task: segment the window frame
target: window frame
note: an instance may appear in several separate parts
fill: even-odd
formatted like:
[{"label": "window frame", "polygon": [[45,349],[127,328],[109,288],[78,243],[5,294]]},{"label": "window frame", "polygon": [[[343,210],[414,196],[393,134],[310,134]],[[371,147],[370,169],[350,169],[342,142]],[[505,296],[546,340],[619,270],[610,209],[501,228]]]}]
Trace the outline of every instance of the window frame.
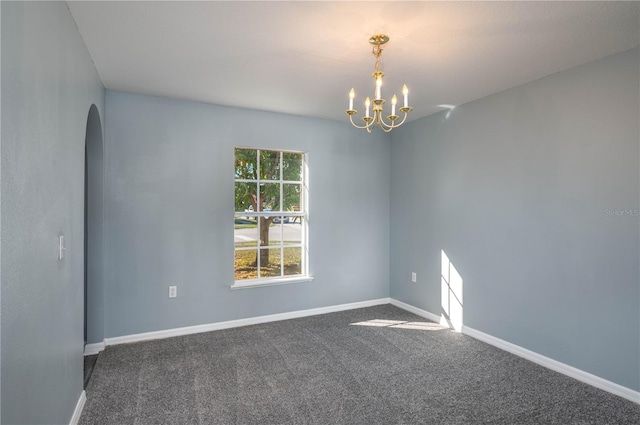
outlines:
[{"label": "window frame", "polygon": [[[256,231],[260,236],[260,217],[280,217],[280,238],[276,247],[272,245],[261,246],[259,239],[255,247],[236,247],[234,231],[234,281],[230,289],[239,289],[296,283],[312,281],[313,277],[309,273],[308,215],[308,152],[283,149],[273,149],[244,146],[234,146],[234,164],[237,149],[255,150],[256,158],[256,173],[257,179],[236,178],[234,172],[234,197],[237,183],[249,183],[256,184],[256,206],[260,207],[261,183],[279,184],[279,211],[236,211],[234,202],[234,220],[240,217],[256,217],[257,224]],[[257,256],[257,278],[249,279],[235,280],[235,256],[237,251],[255,251]],[[277,249],[278,246],[280,250],[280,276],[261,277],[260,254],[261,250]],[[279,152],[279,179],[261,179],[261,162],[260,151]],[[283,173],[283,164],[285,153],[301,154],[301,180],[285,180]],[[288,248],[301,248],[301,258],[300,273],[295,275],[284,275],[284,251]],[[283,220],[285,218],[299,218],[301,225],[300,243],[294,244],[284,244]],[[286,184],[295,185],[300,185],[301,190],[300,197],[300,211],[282,211],[284,204],[284,188]]]}]

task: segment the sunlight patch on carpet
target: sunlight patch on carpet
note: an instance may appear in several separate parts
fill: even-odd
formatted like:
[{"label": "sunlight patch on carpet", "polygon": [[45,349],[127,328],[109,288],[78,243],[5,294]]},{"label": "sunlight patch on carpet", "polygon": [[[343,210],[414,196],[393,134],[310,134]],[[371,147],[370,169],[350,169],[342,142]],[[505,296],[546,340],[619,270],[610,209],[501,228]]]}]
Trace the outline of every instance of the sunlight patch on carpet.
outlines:
[{"label": "sunlight patch on carpet", "polygon": [[406,329],[423,330],[442,330],[446,329],[446,328],[436,323],[430,322],[414,322],[393,320],[379,319],[373,319],[369,320],[360,322],[352,323],[350,325],[360,326],[381,327],[386,327]]}]

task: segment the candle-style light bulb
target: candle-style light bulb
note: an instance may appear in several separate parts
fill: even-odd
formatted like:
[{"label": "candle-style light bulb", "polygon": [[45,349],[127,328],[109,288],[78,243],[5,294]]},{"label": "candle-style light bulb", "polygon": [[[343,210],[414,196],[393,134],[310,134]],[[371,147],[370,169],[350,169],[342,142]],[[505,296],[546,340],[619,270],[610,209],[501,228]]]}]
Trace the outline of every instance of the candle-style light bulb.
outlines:
[{"label": "candle-style light bulb", "polygon": [[381,94],[382,78],[379,74],[376,79],[376,99],[381,99]]},{"label": "candle-style light bulb", "polygon": [[366,117],[369,117],[369,114],[370,102],[371,104],[370,99],[368,96],[365,101],[366,113]]},{"label": "candle-style light bulb", "polygon": [[355,93],[354,88],[351,88],[350,92],[349,93],[349,110],[353,110],[353,101],[355,97]]},{"label": "candle-style light bulb", "polygon": [[392,110],[391,115],[395,116],[396,115],[395,113],[397,101],[397,96],[394,94],[391,101],[392,105]]},{"label": "candle-style light bulb", "polygon": [[404,104],[404,107],[408,107],[408,89],[406,85],[407,84],[403,85]]}]

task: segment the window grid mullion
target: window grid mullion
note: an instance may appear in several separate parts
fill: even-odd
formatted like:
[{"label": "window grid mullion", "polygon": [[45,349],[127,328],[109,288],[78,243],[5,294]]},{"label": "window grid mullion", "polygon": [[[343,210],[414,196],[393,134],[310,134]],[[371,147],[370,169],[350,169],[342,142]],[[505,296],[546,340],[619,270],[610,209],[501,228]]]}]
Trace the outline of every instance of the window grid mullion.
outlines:
[{"label": "window grid mullion", "polygon": [[[255,179],[234,179],[235,182],[242,183],[247,183],[256,182],[259,180]],[[305,183],[303,181],[287,180],[282,180],[281,179],[282,183],[291,184],[301,184]]]},{"label": "window grid mullion", "polygon": [[[283,153],[281,152],[279,156],[279,194],[280,198],[279,209],[281,213],[284,209],[283,188]],[[284,257],[283,253],[284,233],[284,229],[283,216],[281,216],[279,225],[280,231],[280,277],[284,276]]]},{"label": "window grid mullion", "polygon": [[[261,172],[260,149],[256,150],[257,157],[256,158],[257,169],[256,206],[255,211],[261,211],[261,205],[260,182]],[[257,220],[258,238],[258,246],[256,262],[257,268],[257,276],[259,280],[261,277],[261,255],[260,248],[262,243],[261,234],[261,221],[259,216]]]}]

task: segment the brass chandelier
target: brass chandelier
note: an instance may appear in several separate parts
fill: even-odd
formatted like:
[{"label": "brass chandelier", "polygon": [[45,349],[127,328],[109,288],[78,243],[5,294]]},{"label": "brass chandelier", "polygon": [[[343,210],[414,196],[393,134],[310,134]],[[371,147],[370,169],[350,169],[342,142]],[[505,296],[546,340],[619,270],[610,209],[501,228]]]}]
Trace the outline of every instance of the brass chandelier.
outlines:
[{"label": "brass chandelier", "polygon": [[[365,125],[358,125],[354,122],[353,117],[357,112],[353,107],[353,103],[355,96],[355,91],[352,87],[349,93],[349,108],[345,112],[348,116],[353,126],[360,129],[366,129],[370,134],[375,125],[385,132],[390,132],[391,130],[400,126],[405,122],[407,115],[413,108],[408,105],[408,89],[405,83],[402,91],[404,99],[403,106],[398,109],[404,114],[402,120],[398,122],[399,117],[396,113],[397,96],[394,94],[391,100],[391,114],[386,117],[387,123],[383,118],[383,106],[385,102],[381,95],[382,80],[385,74],[380,69],[380,57],[382,54],[382,46],[389,41],[389,37],[384,34],[373,35],[368,42],[373,45],[372,53],[376,59],[375,64],[375,71],[371,74],[375,81],[375,88],[373,101],[368,96],[365,101],[365,115],[362,119]],[[370,107],[373,103],[373,116],[370,115]]]}]

